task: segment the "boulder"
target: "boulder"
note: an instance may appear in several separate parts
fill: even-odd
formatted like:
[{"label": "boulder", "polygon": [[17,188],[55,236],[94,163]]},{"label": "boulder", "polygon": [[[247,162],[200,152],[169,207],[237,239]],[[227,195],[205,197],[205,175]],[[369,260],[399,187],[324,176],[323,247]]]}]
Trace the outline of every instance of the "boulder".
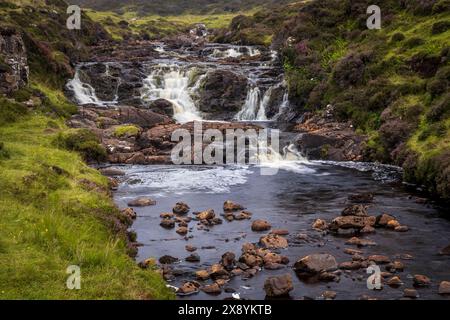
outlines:
[{"label": "boulder", "polygon": [[367,211],[367,207],[359,204],[360,205],[352,205],[344,209],[341,214],[343,216],[352,216],[367,217],[368,215]]},{"label": "boulder", "polygon": [[221,262],[221,263],[227,270],[231,270],[234,266],[236,261],[235,259],[236,257],[234,253],[232,252],[226,252],[226,253],[222,255]]},{"label": "boulder", "polygon": [[175,263],[179,261],[178,258],[173,257],[168,255],[165,255],[159,258],[159,262],[162,264],[171,264]]},{"label": "boulder", "polygon": [[210,269],[210,276],[213,280],[214,279],[228,278],[229,276],[228,272],[225,269],[223,265],[219,264],[213,264]]},{"label": "boulder", "polygon": [[375,217],[369,217],[349,216],[342,216],[335,218],[330,224],[329,228],[334,231],[338,231],[340,229],[354,229],[359,230],[363,229],[366,225],[373,226],[375,223]]},{"label": "boulder", "polygon": [[419,275],[414,275],[413,280],[413,282],[414,286],[419,287],[426,287],[430,285],[431,283],[431,281],[427,276],[418,274]]},{"label": "boulder", "polygon": [[250,267],[261,266],[262,266],[264,261],[262,257],[249,253],[245,253],[240,256],[239,261]]},{"label": "boulder", "polygon": [[144,197],[141,197],[137,198],[128,202],[128,206],[133,207],[140,207],[151,206],[156,204],[156,201],[153,200],[149,198]]},{"label": "boulder", "polygon": [[288,247],[288,242],[284,237],[277,235],[273,234],[269,234],[260,238],[260,243],[263,247],[275,249],[283,249]]},{"label": "boulder", "polygon": [[173,209],[173,213],[181,215],[187,214],[189,212],[190,208],[187,204],[182,202],[177,202]]},{"label": "boulder", "polygon": [[160,223],[160,226],[166,229],[173,229],[175,226],[175,221],[174,221],[170,219],[162,219]]},{"label": "boulder", "polygon": [[266,231],[270,229],[271,227],[271,226],[267,221],[258,219],[259,220],[254,220],[251,226],[252,231]]},{"label": "boulder", "polygon": [[192,254],[185,258],[185,261],[194,263],[196,262],[200,262],[200,256],[196,253],[192,253]]},{"label": "boulder", "polygon": [[193,252],[197,250],[197,247],[189,245],[186,245],[185,247],[186,251],[191,252]]},{"label": "boulder", "polygon": [[234,214],[233,219],[238,221],[243,220],[247,220],[251,219],[252,215],[252,213],[247,211],[241,211],[240,213]]},{"label": "boulder", "polygon": [[210,277],[210,275],[208,271],[206,270],[200,270],[196,272],[195,271],[196,278],[199,280],[204,280],[202,281],[209,279]]},{"label": "boulder", "polygon": [[288,274],[278,276],[270,277],[265,280],[264,287],[265,292],[268,297],[277,297],[288,296],[290,291],[294,290],[292,279],[290,275]]},{"label": "boulder", "polygon": [[383,214],[378,216],[377,215],[376,222],[376,226],[381,227],[386,227],[391,220],[395,220],[395,217],[392,216],[387,214]]},{"label": "boulder", "polygon": [[336,270],[338,267],[336,260],[332,255],[328,254],[313,254],[306,256],[297,261],[294,265],[294,271],[301,273],[316,274],[324,272]]},{"label": "boulder", "polygon": [[386,227],[390,229],[397,229],[395,228],[400,227],[400,223],[397,220],[393,219],[395,220],[391,220],[387,223]]},{"label": "boulder", "polygon": [[274,229],[269,233],[281,236],[289,235],[289,231],[286,229]]},{"label": "boulder", "polygon": [[215,218],[215,214],[213,209],[209,209],[204,211],[203,211],[197,214],[197,219],[200,220],[210,220]]},{"label": "boulder", "polygon": [[339,264],[339,269],[346,270],[357,270],[361,268],[362,267],[361,262],[357,261],[347,261],[349,262],[344,262]]},{"label": "boulder", "polygon": [[233,202],[229,200],[228,200],[224,202],[223,209],[225,212],[229,212],[242,210],[245,208],[239,204]]},{"label": "boulder", "polygon": [[439,286],[439,294],[444,295],[450,295],[450,282],[448,281],[442,281]]},{"label": "boulder", "polygon": [[174,105],[169,101],[165,99],[159,99],[152,101],[149,105],[149,109],[154,112],[165,115],[171,117],[173,117],[174,113]]},{"label": "boulder", "polygon": [[186,282],[178,289],[177,294],[182,295],[189,295],[194,294],[199,292],[198,285],[197,283],[191,282]]}]

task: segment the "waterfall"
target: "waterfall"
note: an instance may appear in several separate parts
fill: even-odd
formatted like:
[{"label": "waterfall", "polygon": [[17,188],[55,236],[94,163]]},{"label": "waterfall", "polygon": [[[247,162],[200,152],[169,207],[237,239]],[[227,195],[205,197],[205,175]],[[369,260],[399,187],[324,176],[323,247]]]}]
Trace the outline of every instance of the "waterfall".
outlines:
[{"label": "waterfall", "polygon": [[160,65],[144,80],[141,98],[144,101],[149,102],[161,98],[170,101],[174,107],[174,117],[178,122],[183,123],[196,120],[201,120],[201,117],[193,100],[191,95],[198,86],[200,80],[199,78],[193,88],[189,88],[190,72],[193,70],[183,70],[179,65]]},{"label": "waterfall", "polygon": [[260,98],[260,89],[256,86],[252,87],[251,87],[247,94],[246,100],[244,105],[241,111],[237,114],[235,118],[238,120],[256,120],[256,116],[258,111]]},{"label": "waterfall", "polygon": [[[117,104],[118,100],[118,89],[121,82],[119,78],[114,99],[111,101],[106,101],[100,100],[97,96],[94,88],[89,84],[83,82],[80,78],[80,72],[79,68],[76,68],[74,78],[69,81],[66,85],[67,88],[73,92],[74,98],[79,105],[94,104],[94,105],[106,107],[108,105],[112,105]],[[109,70],[109,65],[106,65],[105,75],[109,76],[110,68]]]},{"label": "waterfall", "polygon": [[289,108],[289,94],[287,90],[286,91],[285,93],[284,93],[282,102],[278,112],[274,117],[275,120],[280,119],[278,118],[286,112]]},{"label": "waterfall", "polygon": [[237,58],[243,56],[255,57],[256,56],[261,55],[261,51],[251,46],[240,47],[236,46],[236,47],[229,48],[225,50],[220,49],[218,48],[214,49],[211,55],[211,57],[216,58]]}]

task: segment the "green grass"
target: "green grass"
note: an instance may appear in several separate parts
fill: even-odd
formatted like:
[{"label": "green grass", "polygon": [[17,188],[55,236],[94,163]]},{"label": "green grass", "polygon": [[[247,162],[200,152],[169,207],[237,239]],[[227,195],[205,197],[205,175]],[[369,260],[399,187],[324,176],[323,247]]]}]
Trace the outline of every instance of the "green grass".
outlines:
[{"label": "green grass", "polygon": [[[78,154],[54,147],[55,135],[66,129],[63,121],[39,115],[25,116],[10,124],[0,127],[0,139],[2,143],[0,160],[0,299],[167,299],[173,297],[156,271],[139,269],[134,261],[126,255],[127,250],[123,234],[117,236],[111,231],[110,224],[118,216],[118,212],[107,194],[107,179],[86,165]],[[81,267],[81,290],[67,290],[66,285],[66,268],[70,265],[77,265]],[[94,192],[85,186],[84,181],[89,181],[96,187]]]},{"label": "green grass", "polygon": [[124,126],[119,126],[115,128],[114,132],[114,136],[119,137],[126,137],[135,136],[139,133],[140,129],[137,127],[133,125],[122,125]]}]

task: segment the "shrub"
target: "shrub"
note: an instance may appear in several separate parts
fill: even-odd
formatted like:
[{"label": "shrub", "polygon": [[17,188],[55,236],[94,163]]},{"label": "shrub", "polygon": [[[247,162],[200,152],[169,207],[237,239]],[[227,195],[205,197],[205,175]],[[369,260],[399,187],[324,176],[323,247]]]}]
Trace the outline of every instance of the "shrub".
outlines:
[{"label": "shrub", "polygon": [[100,141],[96,135],[92,131],[85,129],[74,129],[58,134],[55,140],[55,144],[60,147],[70,150],[79,152],[83,157],[87,161],[104,161],[106,158],[106,151],[104,147],[100,145]]},{"label": "shrub", "polygon": [[444,119],[445,118],[450,116],[450,94],[445,94],[440,101],[433,105],[429,111],[426,116],[428,120],[432,122],[436,122]]},{"label": "shrub", "polygon": [[391,42],[399,42],[404,40],[405,38],[404,34],[400,32],[398,32],[394,34],[391,38]]},{"label": "shrub", "polygon": [[450,21],[446,20],[442,21],[440,21],[433,24],[431,32],[434,35],[442,33],[450,29]]}]

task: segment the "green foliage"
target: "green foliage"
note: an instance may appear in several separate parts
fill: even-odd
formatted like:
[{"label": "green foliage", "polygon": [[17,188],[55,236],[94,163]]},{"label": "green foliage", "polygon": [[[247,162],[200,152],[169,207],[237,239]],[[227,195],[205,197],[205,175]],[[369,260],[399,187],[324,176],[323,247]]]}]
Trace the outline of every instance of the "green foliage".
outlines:
[{"label": "green foliage", "polygon": [[127,137],[136,136],[138,133],[139,135],[140,130],[139,128],[133,125],[122,125],[124,126],[119,126],[114,129],[114,136],[121,138],[122,137]]},{"label": "green foliage", "polygon": [[12,100],[6,98],[0,97],[0,126],[13,122],[17,120],[28,113],[28,109],[22,104]]},{"label": "green foliage", "polygon": [[56,146],[70,150],[76,151],[80,153],[86,161],[95,161],[100,162],[106,160],[106,150],[101,146],[99,138],[91,131],[87,129],[71,129],[57,135],[54,142]]}]

